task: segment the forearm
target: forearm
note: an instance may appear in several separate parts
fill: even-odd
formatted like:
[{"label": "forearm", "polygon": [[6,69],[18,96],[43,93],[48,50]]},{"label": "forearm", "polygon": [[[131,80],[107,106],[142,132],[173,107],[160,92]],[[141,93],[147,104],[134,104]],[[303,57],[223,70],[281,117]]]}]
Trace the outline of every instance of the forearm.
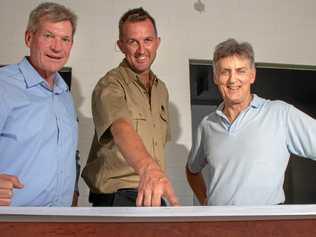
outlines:
[{"label": "forearm", "polygon": [[140,181],[138,187],[138,194],[136,202],[137,206],[161,206],[161,197],[165,196],[171,205],[174,206],[180,205],[170,182],[158,164],[154,160],[147,150],[140,137],[136,132],[130,123],[130,122],[124,119],[119,119],[112,124],[111,128],[111,132],[115,142],[123,156],[129,164],[140,176]]},{"label": "forearm", "polygon": [[202,173],[193,174],[186,166],[186,173],[187,179],[191,187],[191,188],[198,199],[200,203],[200,204],[204,205],[206,201],[207,197],[206,192],[206,187],[205,182],[203,178]]},{"label": "forearm", "polygon": [[155,167],[160,168],[155,161],[154,161],[144,145],[140,137],[136,132],[128,120],[124,119],[119,119],[112,124],[111,128],[111,132],[115,143],[118,147],[123,156],[129,164],[140,175],[145,172],[146,168]]}]

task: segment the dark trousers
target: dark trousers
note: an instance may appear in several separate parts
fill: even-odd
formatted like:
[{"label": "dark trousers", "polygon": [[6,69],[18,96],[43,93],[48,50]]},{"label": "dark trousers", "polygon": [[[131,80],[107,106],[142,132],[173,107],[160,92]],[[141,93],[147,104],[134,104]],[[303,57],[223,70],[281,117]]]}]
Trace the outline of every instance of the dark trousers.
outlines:
[{"label": "dark trousers", "polygon": [[[112,193],[108,193],[100,194],[90,192],[89,195],[89,202],[92,203],[93,208],[94,207],[114,207],[123,206],[136,207],[136,203],[137,195],[138,193],[136,189],[128,188],[124,189],[120,189],[116,192]],[[161,206],[167,206],[165,200],[161,198]]]}]

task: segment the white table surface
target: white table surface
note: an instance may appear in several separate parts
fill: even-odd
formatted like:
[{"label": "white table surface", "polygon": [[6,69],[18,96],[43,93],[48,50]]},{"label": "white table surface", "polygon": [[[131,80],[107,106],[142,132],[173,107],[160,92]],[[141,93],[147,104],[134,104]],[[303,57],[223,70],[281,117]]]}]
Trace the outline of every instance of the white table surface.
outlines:
[{"label": "white table surface", "polygon": [[263,220],[316,219],[316,205],[277,205],[273,206],[201,206],[169,207],[105,207],[101,208],[91,207],[78,207],[74,208],[54,207],[0,207],[0,222],[6,222],[10,221],[21,222],[29,221],[36,222],[87,222],[184,222],[207,221],[227,221],[250,220]]}]

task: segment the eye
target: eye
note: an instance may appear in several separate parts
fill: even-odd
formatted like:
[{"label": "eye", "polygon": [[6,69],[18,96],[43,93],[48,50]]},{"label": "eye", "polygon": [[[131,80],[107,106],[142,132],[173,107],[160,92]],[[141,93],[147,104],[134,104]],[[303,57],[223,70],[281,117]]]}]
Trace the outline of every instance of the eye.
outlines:
[{"label": "eye", "polygon": [[43,37],[47,39],[54,38],[54,35],[52,34],[53,33],[47,32],[43,34]]},{"label": "eye", "polygon": [[248,71],[244,68],[240,69],[237,71],[239,74],[244,74]]},{"label": "eye", "polygon": [[71,39],[68,37],[63,37],[62,40],[64,43],[71,43]]},{"label": "eye", "polygon": [[136,46],[137,45],[137,41],[133,39],[129,39],[127,42],[127,45],[132,46]]},{"label": "eye", "polygon": [[220,75],[223,76],[228,76],[229,74],[229,70],[222,70],[221,72],[220,70]]},{"label": "eye", "polygon": [[145,38],[144,41],[145,43],[149,43],[153,42],[154,39],[150,37],[149,38]]}]

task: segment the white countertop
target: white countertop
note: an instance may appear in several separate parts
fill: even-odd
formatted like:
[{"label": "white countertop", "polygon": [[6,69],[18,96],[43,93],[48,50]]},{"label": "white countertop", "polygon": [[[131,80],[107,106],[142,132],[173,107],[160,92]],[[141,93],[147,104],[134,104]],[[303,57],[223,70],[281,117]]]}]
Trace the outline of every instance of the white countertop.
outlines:
[{"label": "white countertop", "polygon": [[169,207],[106,207],[102,208],[88,207],[64,208],[66,207],[0,207],[0,222],[7,222],[11,221],[20,222],[25,222],[29,221],[36,222],[112,222],[184,222],[207,221],[227,221],[250,220],[267,220],[310,219],[316,219],[316,205],[276,205],[274,206],[201,206]]}]

